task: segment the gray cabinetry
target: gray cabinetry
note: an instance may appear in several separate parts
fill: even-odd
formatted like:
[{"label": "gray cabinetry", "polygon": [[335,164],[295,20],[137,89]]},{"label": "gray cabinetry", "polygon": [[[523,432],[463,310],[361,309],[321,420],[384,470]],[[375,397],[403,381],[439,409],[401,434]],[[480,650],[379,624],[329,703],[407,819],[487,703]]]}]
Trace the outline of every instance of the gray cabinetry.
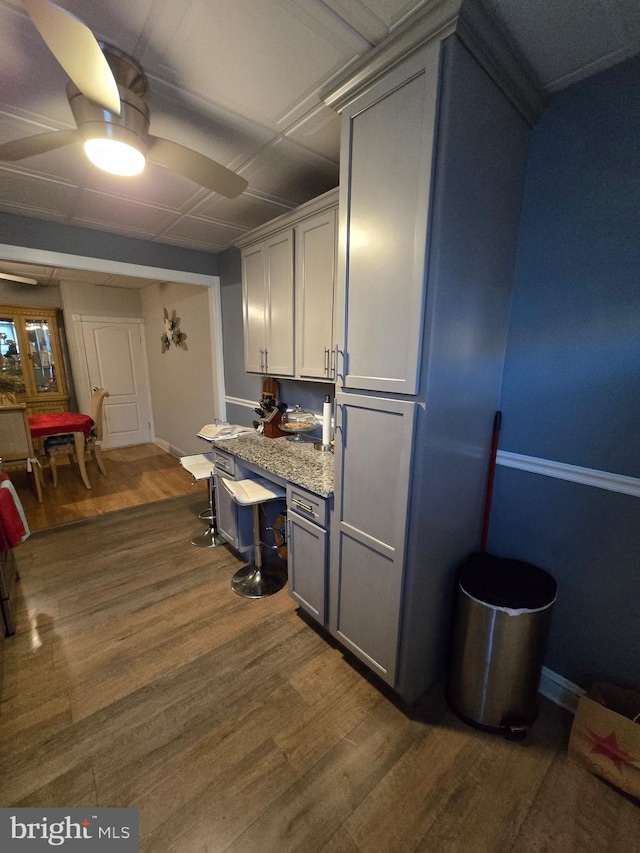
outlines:
[{"label": "gray cabinetry", "polygon": [[247,551],[252,547],[253,539],[253,530],[252,513],[250,507],[241,507],[234,501],[221,482],[221,476],[231,480],[242,479],[248,474],[236,462],[235,457],[214,447],[213,451],[215,472],[214,483],[218,532],[225,538],[234,549],[241,553]]},{"label": "gray cabinetry", "polygon": [[424,270],[438,76],[439,44],[436,40],[392,72],[353,103],[343,115],[343,134],[341,143],[348,184],[344,187],[349,209],[342,211],[350,238],[344,243],[342,279],[345,285],[344,362],[344,387],[393,393],[417,394],[422,327],[424,320]]},{"label": "gray cabinetry", "polygon": [[328,500],[318,496],[292,484],[288,484],[287,489],[288,558],[289,592],[296,602],[317,621],[324,626],[326,622],[328,571],[328,549],[329,535],[327,530],[328,512]]},{"label": "gray cabinetry", "polygon": [[301,222],[295,229],[296,251],[296,377],[304,379],[333,380],[333,316],[336,258],[336,209],[332,208]]},{"label": "gray cabinetry", "polygon": [[293,279],[293,231],[289,229],[244,250],[242,255],[245,358],[245,369],[249,372],[287,376],[294,376],[294,302]]},{"label": "gray cabinetry", "polygon": [[338,190],[332,190],[246,235],[237,244],[242,250],[244,351],[246,372],[291,377],[307,380],[332,381],[334,377],[333,340],[337,240],[336,217],[338,198]]},{"label": "gray cabinetry", "polygon": [[516,107],[457,38],[449,27],[400,56],[385,74],[377,66],[370,78],[357,67],[349,83],[337,83],[339,96],[326,101],[342,112],[340,212],[336,339],[342,356],[337,365],[336,464],[335,503],[331,533],[330,632],[409,702],[415,700],[441,673],[445,664],[449,618],[457,565],[479,545],[493,417],[498,406],[529,128]]},{"label": "gray cabinetry", "polygon": [[391,685],[395,685],[397,652],[400,616],[415,410],[415,402],[357,395],[337,394],[335,491],[336,501],[332,534],[332,553],[330,630],[340,641]]}]

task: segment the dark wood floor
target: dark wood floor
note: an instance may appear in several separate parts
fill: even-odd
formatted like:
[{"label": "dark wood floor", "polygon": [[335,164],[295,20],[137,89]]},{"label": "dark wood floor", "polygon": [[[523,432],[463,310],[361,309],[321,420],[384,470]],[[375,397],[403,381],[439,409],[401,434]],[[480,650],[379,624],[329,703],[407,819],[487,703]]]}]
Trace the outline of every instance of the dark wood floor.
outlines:
[{"label": "dark wood floor", "polygon": [[411,853],[623,852],[640,850],[640,808],[565,757],[570,715],[543,699],[540,718],[524,743],[514,743],[467,728],[448,710],[438,686],[411,710],[397,703],[300,616],[286,591],[259,602],[234,596],[229,581],[240,562],[225,546],[210,551],[189,545],[189,534],[198,527],[203,494],[192,494],[37,532],[18,549],[21,577],[17,635],[3,642],[3,688],[0,709],[0,806],[132,806],[140,809],[142,853],[290,853]]}]

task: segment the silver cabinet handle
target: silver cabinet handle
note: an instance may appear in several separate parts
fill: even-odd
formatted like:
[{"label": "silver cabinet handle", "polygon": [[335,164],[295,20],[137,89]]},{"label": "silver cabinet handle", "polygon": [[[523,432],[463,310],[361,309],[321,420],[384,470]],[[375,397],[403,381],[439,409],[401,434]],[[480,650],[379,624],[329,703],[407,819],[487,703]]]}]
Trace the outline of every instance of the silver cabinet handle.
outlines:
[{"label": "silver cabinet handle", "polygon": [[264,351],[261,347],[260,352],[260,369],[261,373],[264,372]]},{"label": "silver cabinet handle", "polygon": [[265,349],[264,352],[265,359],[264,364],[264,372],[268,374],[268,349]]},{"label": "silver cabinet handle", "polygon": [[325,364],[324,371],[329,378],[330,374],[330,352],[329,348],[325,347],[324,351],[325,357]]},{"label": "silver cabinet handle", "polygon": [[300,501],[299,499],[293,498],[291,503],[296,507],[312,514],[314,514],[314,509],[312,505],[306,504]]},{"label": "silver cabinet handle", "polygon": [[344,373],[338,373],[338,356],[341,355],[342,357],[342,368],[346,373],[346,368],[347,358],[344,350],[341,350],[337,343],[334,348],[334,354],[333,358],[334,362],[333,369],[333,378],[336,379],[341,375],[344,380]]}]

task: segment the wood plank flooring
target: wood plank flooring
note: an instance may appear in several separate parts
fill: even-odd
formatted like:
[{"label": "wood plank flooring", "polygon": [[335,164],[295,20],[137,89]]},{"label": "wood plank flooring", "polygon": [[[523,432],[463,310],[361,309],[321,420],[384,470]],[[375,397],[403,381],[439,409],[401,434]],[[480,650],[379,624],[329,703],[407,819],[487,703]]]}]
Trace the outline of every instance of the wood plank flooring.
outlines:
[{"label": "wood plank flooring", "polygon": [[130,507],[200,491],[206,492],[206,483],[195,484],[190,474],[183,469],[176,458],[152,444],[134,446],[102,451],[108,477],[102,475],[92,457],[86,464],[92,488],[88,491],[81,481],[77,465],[58,464],[58,488],[53,488],[51,474],[44,459],[41,474],[43,485],[43,504],[37,502],[30,475],[24,470],[8,470],[22,502],[31,530],[37,530]]},{"label": "wood plank flooring", "polygon": [[514,743],[467,728],[448,709],[438,686],[412,709],[401,705],[301,617],[285,591],[259,602],[239,598],[230,590],[230,577],[241,563],[227,548],[199,549],[188,544],[204,497],[198,493],[39,531],[18,549],[20,573],[17,635],[3,642],[3,687],[0,708],[0,806],[133,806],[140,809],[141,853],[415,853],[539,853],[617,853],[640,850],[640,807],[566,758],[570,715],[543,699],[540,718],[524,743]]}]

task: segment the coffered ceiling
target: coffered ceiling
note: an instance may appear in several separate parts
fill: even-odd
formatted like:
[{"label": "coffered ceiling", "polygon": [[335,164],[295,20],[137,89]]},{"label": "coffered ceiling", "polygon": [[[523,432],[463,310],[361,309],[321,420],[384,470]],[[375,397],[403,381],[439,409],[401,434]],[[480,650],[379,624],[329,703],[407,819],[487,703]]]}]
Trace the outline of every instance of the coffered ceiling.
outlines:
[{"label": "coffered ceiling", "polygon": [[[352,62],[375,46],[416,9],[433,0],[135,0],[60,0],[60,5],[83,20],[100,39],[116,45],[143,64],[151,89],[151,132],[200,151],[246,177],[250,187],[238,198],[231,201],[151,163],[139,178],[113,178],[89,165],[76,144],[14,163],[0,163],[0,211],[212,252],[226,249],[248,231],[338,184],[339,117],[320,100],[319,92]],[[482,0],[505,26],[547,92],[551,93],[640,51],[640,3],[631,0]],[[40,133],[75,127],[65,94],[66,76],[17,0],[0,0],[0,143]],[[58,271],[31,266],[22,273],[53,281]],[[0,263],[0,271],[15,272],[21,265]]]}]

